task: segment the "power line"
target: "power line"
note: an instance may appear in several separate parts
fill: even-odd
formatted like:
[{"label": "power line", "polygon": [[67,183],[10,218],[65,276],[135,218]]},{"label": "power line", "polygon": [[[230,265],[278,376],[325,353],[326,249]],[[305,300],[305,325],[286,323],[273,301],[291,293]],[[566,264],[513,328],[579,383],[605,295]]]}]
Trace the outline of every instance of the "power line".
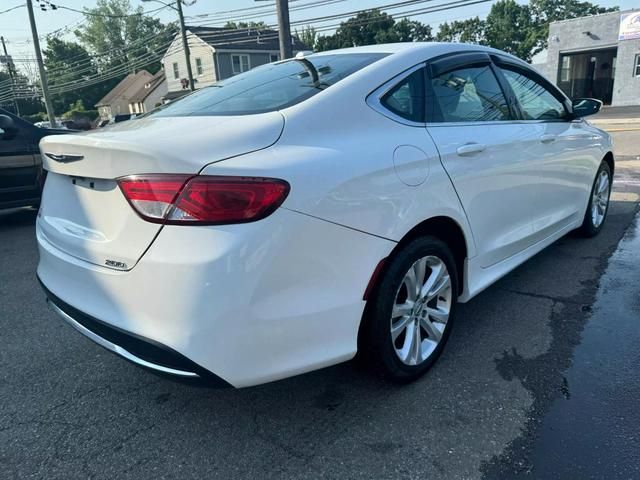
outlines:
[{"label": "power line", "polygon": [[[78,79],[56,85],[52,90],[57,94],[95,84],[103,82],[121,75],[133,66],[137,68],[141,65],[146,65],[152,63],[169,54],[179,51],[179,47],[173,49],[169,48],[164,53],[160,50],[170,45],[175,41],[175,37],[172,41],[164,42],[153,50],[151,56],[147,51],[135,57],[127,64],[121,65],[101,72],[90,78]],[[435,5],[425,6],[413,9],[404,10],[388,15],[394,18],[409,18],[414,15],[418,15],[489,2],[494,0],[456,0]],[[336,20],[345,16],[353,16],[353,12],[346,12],[341,14],[322,16],[293,22],[297,25],[311,25]],[[411,5],[430,3],[436,0],[411,0],[384,5],[379,8],[398,8]],[[211,42],[230,33],[226,32],[198,33],[198,37]],[[84,71],[77,68],[70,69],[66,66],[60,66],[57,70],[73,74],[78,74]],[[320,32],[332,30],[341,24],[321,25],[316,31]],[[262,35],[261,39],[268,40],[277,38],[278,31],[272,30],[267,34]],[[255,37],[245,39],[229,41],[224,44],[239,44],[255,41]],[[76,63],[75,67],[86,68],[94,56]],[[368,20],[352,23],[356,25],[371,24],[383,19]],[[10,92],[6,89],[0,92],[0,101],[4,101]],[[133,45],[127,46],[127,51],[134,50]],[[329,0],[321,0],[313,3],[323,3]],[[361,12],[369,10],[358,10],[354,12]],[[309,3],[298,6],[312,5]],[[21,94],[25,89],[20,89]],[[32,94],[32,90],[26,92]]]},{"label": "power line", "polygon": [[42,11],[62,9],[82,14],[86,16],[90,16],[110,18],[124,18],[145,15],[159,11],[168,7],[166,5],[147,11],[137,12],[130,14],[107,14],[92,12],[91,9],[86,9],[80,10],[55,3],[48,0],[38,0],[38,2]]},{"label": "power line", "polygon": [[[234,14],[228,15],[221,12],[217,13],[195,15],[188,18],[198,19],[202,20],[189,20],[193,24],[206,22],[210,23],[221,23],[230,21],[239,22],[247,20],[259,19],[262,20],[266,16],[274,16],[278,13],[271,7],[252,7],[255,8],[262,8],[267,10],[242,14]],[[313,0],[315,1],[303,4],[295,5],[289,9],[291,12],[315,8],[332,4],[345,2],[347,0]]]},{"label": "power line", "polygon": [[2,11],[0,11],[0,14],[8,13],[9,12],[17,9],[20,8],[26,7],[26,4],[21,4]]}]

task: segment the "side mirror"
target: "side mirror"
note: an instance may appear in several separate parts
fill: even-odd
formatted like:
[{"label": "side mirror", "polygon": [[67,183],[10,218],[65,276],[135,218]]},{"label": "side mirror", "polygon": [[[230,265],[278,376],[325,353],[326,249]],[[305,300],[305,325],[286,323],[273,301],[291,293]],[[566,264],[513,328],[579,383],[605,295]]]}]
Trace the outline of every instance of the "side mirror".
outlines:
[{"label": "side mirror", "polygon": [[0,114],[0,138],[7,139],[14,137],[17,132],[14,122],[12,118],[6,115]]},{"label": "side mirror", "polygon": [[572,102],[572,106],[573,114],[575,118],[579,118],[595,114],[595,113],[599,112],[603,104],[603,102],[599,100],[591,98],[584,98],[580,99],[576,99]]},{"label": "side mirror", "polygon": [[5,130],[13,128],[15,128],[15,125],[13,119],[7,115],[0,114],[0,129]]}]

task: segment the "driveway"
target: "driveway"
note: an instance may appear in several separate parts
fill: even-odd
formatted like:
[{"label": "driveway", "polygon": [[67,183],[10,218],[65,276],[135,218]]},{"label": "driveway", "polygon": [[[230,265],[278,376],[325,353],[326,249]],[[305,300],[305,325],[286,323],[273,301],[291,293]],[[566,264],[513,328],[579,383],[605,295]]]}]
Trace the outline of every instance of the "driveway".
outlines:
[{"label": "driveway", "polygon": [[[99,348],[59,320],[47,307],[34,275],[37,261],[33,210],[0,213],[0,478],[154,478],[503,478],[528,473],[530,478],[546,478],[576,463],[585,467],[586,477],[609,471],[613,478],[637,478],[640,420],[631,411],[640,388],[637,367],[637,342],[630,348],[639,316],[630,298],[638,298],[640,261],[629,245],[637,228],[635,220],[640,190],[640,131],[628,142],[639,149],[619,159],[609,217],[601,235],[589,241],[569,234],[462,307],[449,343],[439,363],[421,381],[401,387],[384,383],[349,363],[267,385],[241,390],[213,390],[177,384],[151,375]],[[615,406],[630,414],[592,421],[601,404],[603,414]],[[620,324],[622,334],[608,336],[598,329],[603,323]],[[619,297],[607,297],[606,290],[633,278]],[[623,362],[613,382],[609,376],[616,360]],[[572,432],[590,449],[581,454]],[[597,392],[631,392],[618,399]],[[591,454],[604,444],[603,455]],[[564,406],[582,398],[585,402]],[[566,447],[566,456],[557,453]]]}]

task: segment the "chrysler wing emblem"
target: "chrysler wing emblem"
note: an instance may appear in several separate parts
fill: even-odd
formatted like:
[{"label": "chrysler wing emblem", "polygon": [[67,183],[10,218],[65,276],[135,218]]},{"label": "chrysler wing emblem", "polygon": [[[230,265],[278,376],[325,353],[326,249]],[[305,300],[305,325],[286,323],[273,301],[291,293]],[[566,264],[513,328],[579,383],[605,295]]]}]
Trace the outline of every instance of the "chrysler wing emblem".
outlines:
[{"label": "chrysler wing emblem", "polygon": [[69,154],[56,154],[45,152],[45,155],[56,162],[67,163],[78,161],[83,159],[84,157],[83,155]]}]

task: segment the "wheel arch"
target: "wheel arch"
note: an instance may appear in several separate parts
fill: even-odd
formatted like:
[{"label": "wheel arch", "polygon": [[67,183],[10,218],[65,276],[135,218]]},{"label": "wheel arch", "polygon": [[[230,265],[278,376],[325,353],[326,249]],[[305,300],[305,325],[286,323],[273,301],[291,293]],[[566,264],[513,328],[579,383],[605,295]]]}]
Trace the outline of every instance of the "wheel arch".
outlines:
[{"label": "wheel arch", "polygon": [[459,294],[463,292],[464,278],[464,264],[468,254],[469,248],[468,241],[461,226],[453,218],[446,216],[437,216],[424,220],[407,232],[394,249],[394,251],[401,248],[415,238],[423,236],[430,235],[440,239],[450,247],[456,261],[456,269],[458,280]]},{"label": "wheel arch", "polygon": [[614,175],[615,167],[615,162],[613,153],[610,151],[608,151],[603,158],[602,162],[603,161],[607,163],[611,171],[611,175],[613,176]]},{"label": "wheel arch", "polygon": [[384,273],[387,259],[403,248],[407,244],[416,238],[423,236],[430,235],[440,239],[450,247],[454,256],[456,263],[456,271],[458,279],[458,293],[461,294],[464,289],[464,266],[469,250],[468,239],[459,223],[449,216],[436,216],[425,220],[417,224],[404,235],[386,258],[381,260],[375,269],[373,273],[364,295],[364,300],[367,300],[368,294],[375,289]]},{"label": "wheel arch", "polygon": [[[459,223],[449,216],[435,216],[421,222],[416,225],[403,236],[386,258],[382,259],[376,267],[365,291],[363,299],[368,300],[370,293],[374,292],[384,275],[388,264],[388,258],[393,257],[395,253],[416,238],[428,235],[438,238],[451,248],[456,264],[456,271],[458,279],[458,295],[463,294],[465,282],[464,276],[466,259],[469,251],[469,242],[473,240],[466,236],[463,229]],[[359,327],[357,339],[359,353],[364,343],[364,336],[367,329],[368,309],[371,303],[367,301]]]}]

